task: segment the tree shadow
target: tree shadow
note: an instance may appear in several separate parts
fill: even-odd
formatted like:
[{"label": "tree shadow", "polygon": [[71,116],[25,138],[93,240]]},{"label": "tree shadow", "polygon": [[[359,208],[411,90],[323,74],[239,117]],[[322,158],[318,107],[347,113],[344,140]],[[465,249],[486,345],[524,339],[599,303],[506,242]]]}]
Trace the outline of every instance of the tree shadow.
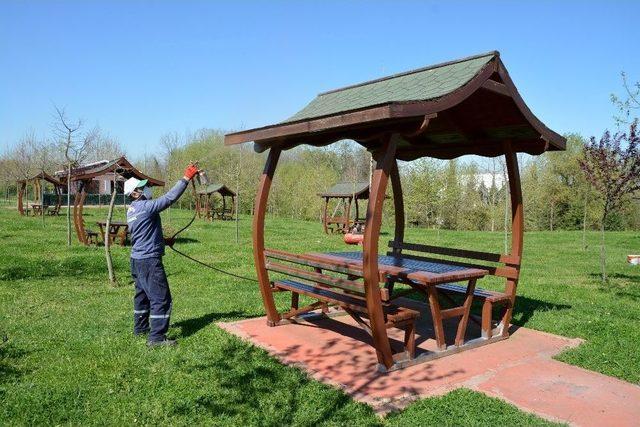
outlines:
[{"label": "tree shadow", "polygon": [[[350,425],[358,415],[346,409],[355,405],[349,396],[337,390],[326,387],[333,392],[310,396],[309,380],[305,373],[297,369],[293,372],[267,356],[260,350],[253,348],[235,337],[220,341],[221,348],[215,352],[204,354],[194,362],[183,364],[178,368],[189,373],[205,373],[216,377],[216,388],[223,391],[218,393],[205,390],[198,392],[187,402],[179,400],[167,410],[171,413],[184,416],[192,414],[194,410],[203,409],[215,417],[219,417],[223,414],[226,419],[232,418],[234,422],[250,425],[294,425],[303,413],[305,420],[304,425],[314,425],[329,421],[343,425]],[[265,413],[265,406],[280,405],[285,404],[287,410],[283,411]],[[308,399],[321,398],[318,407],[310,414]],[[371,409],[367,408],[368,416],[373,416]]]},{"label": "tree shadow", "polygon": [[[615,279],[626,280],[635,284],[636,284],[640,283],[640,274],[638,275],[633,275],[621,273],[615,273],[613,274],[609,274],[608,277],[610,279]],[[599,273],[593,273],[589,274],[590,277],[595,278],[599,280],[601,279],[601,274]]]},{"label": "tree shadow", "polygon": [[248,314],[236,310],[222,313],[211,313],[198,317],[180,321],[172,325],[172,327],[177,327],[181,329],[179,337],[186,338],[196,333],[200,330],[219,320],[242,319],[250,317]]},{"label": "tree shadow", "polygon": [[[640,301],[640,288],[635,286],[640,285],[640,275],[632,275],[621,273],[616,273],[608,275],[608,281],[605,285],[600,282],[598,289],[599,291],[621,297],[631,299],[635,301]],[[600,280],[601,274],[593,273],[589,275]],[[619,281],[625,281],[629,282],[629,285],[625,285]],[[616,279],[618,280],[611,280]]]},{"label": "tree shadow", "polygon": [[6,392],[5,388],[1,386],[14,381],[18,378],[23,375],[23,372],[15,367],[17,360],[24,357],[27,353],[26,351],[16,348],[10,343],[6,341],[6,337],[4,337],[0,345],[0,398]]}]

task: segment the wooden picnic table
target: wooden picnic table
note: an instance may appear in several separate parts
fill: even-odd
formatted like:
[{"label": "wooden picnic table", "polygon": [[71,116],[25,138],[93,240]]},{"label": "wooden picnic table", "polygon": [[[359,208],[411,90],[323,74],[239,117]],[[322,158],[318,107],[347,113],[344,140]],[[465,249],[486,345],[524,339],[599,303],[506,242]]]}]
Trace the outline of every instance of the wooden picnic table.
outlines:
[{"label": "wooden picnic table", "polygon": [[33,216],[37,216],[42,215],[44,211],[46,211],[49,207],[49,205],[35,204],[31,204],[32,212],[33,212]]},{"label": "wooden picnic table", "polygon": [[[393,284],[397,282],[406,284],[425,295],[430,307],[438,349],[443,351],[446,347],[443,320],[455,317],[461,317],[458,327],[455,341],[456,347],[463,344],[477,280],[489,274],[487,270],[446,263],[442,261],[434,262],[416,259],[400,255],[378,255],[378,267],[380,275],[380,281],[391,285],[389,291],[393,292]],[[331,252],[329,253],[311,253],[306,255],[314,258],[318,261],[341,267],[363,271],[363,252]],[[464,302],[461,306],[445,309],[441,308],[439,300],[440,292],[437,285],[447,284],[452,282],[467,282]]]},{"label": "wooden picnic table", "polygon": [[[121,247],[126,245],[126,241],[128,229],[128,225],[126,222],[118,221],[110,221],[109,233],[110,243],[113,243],[118,236],[119,238]],[[106,221],[97,221],[96,223],[99,227],[100,231],[103,241],[105,241],[105,235]]]}]

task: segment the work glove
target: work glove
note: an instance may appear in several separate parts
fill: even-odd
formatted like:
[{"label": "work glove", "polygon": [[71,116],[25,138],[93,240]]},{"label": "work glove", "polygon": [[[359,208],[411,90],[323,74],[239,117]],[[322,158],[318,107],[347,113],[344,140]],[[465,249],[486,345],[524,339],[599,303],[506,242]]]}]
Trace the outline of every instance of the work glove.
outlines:
[{"label": "work glove", "polygon": [[191,180],[198,172],[198,168],[193,164],[191,162],[185,170],[184,175],[184,176],[187,180]]}]

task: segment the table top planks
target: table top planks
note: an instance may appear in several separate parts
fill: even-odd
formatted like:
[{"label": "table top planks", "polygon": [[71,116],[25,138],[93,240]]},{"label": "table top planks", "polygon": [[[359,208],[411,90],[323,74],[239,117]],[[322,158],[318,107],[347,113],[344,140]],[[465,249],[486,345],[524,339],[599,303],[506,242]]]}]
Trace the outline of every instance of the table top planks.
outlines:
[{"label": "table top planks", "polygon": [[[406,279],[428,286],[440,284],[481,278],[489,274],[488,270],[467,267],[441,262],[425,261],[407,258],[401,256],[379,255],[378,260],[381,279],[387,276],[394,276],[399,278]],[[318,261],[329,262],[339,266],[362,270],[362,252],[331,252],[329,253],[311,253],[305,255],[315,257]]]}]

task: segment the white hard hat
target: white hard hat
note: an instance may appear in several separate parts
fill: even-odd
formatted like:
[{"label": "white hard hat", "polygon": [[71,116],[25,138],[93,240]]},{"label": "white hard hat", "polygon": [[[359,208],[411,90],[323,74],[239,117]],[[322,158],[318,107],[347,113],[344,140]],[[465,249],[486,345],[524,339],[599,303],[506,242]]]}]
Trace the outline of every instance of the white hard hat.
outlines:
[{"label": "white hard hat", "polygon": [[138,180],[137,178],[132,177],[125,181],[124,186],[124,193],[127,197],[128,196],[137,188],[139,188],[143,187],[147,184],[147,180],[146,179],[142,180]]}]

